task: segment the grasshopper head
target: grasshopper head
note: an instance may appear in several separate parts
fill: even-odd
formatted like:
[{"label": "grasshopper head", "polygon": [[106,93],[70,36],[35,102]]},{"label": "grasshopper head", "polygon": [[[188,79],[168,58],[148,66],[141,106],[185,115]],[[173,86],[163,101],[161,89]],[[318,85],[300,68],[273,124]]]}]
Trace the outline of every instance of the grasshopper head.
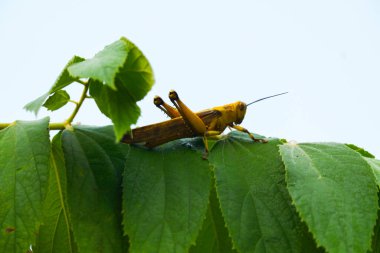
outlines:
[{"label": "grasshopper head", "polygon": [[235,107],[236,114],[236,118],[235,122],[236,124],[240,124],[243,120],[244,119],[247,107],[247,105],[243,102],[240,101],[236,103],[236,109]]}]

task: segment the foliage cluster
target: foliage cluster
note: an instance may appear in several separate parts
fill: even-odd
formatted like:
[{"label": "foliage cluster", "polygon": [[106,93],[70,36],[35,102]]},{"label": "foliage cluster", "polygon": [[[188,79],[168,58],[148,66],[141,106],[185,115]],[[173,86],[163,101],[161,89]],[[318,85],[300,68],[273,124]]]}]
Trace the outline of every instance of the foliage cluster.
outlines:
[{"label": "foliage cluster", "polygon": [[[379,252],[378,189],[380,182],[380,162],[367,152],[355,146],[336,143],[290,143],[273,137],[267,144],[253,143],[245,134],[233,132],[214,143],[207,160],[200,159],[203,149],[201,140],[196,138],[179,140],[151,149],[117,143],[136,121],[140,112],[136,103],[147,94],[154,82],[152,69],[146,58],[134,44],[122,37],[88,60],[76,56],[71,59],[49,91],[34,101],[26,105],[26,109],[37,113],[42,106],[53,111],[72,101],[77,105],[72,114],[63,123],[50,123],[48,118],[30,122],[18,121],[7,125],[1,124],[0,139],[0,252],[23,253],[27,251],[64,253],[83,252],[307,252]],[[100,111],[112,120],[114,127],[71,126],[72,122],[84,100],[89,98],[94,99]],[[83,85],[83,93],[78,101],[73,101],[64,89],[69,85]],[[50,140],[49,134],[52,129],[61,130]]]}]

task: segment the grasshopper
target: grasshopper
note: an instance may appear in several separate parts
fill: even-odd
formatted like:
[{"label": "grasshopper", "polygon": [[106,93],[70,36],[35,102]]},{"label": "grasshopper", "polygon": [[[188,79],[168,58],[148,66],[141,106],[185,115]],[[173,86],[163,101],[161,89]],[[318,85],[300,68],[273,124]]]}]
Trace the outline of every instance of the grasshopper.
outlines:
[{"label": "grasshopper", "polygon": [[133,129],[131,132],[124,135],[121,141],[128,144],[137,143],[142,143],[147,147],[152,148],[157,146],[177,139],[194,137],[199,136],[203,137],[205,148],[204,158],[206,158],[209,150],[208,145],[207,138],[220,135],[227,127],[235,129],[248,134],[251,139],[256,142],[267,143],[266,139],[255,138],[253,134],[243,127],[238,125],[244,120],[247,107],[252,104],[265,99],[288,93],[286,92],[259,99],[248,104],[239,101],[221,106],[213,107],[212,109],[208,109],[195,113],[186,106],[181,100],[176,91],[172,90],[169,93],[169,98],[175,107],[169,105],[159,96],[154,96],[154,104],[172,119],[169,120]]}]

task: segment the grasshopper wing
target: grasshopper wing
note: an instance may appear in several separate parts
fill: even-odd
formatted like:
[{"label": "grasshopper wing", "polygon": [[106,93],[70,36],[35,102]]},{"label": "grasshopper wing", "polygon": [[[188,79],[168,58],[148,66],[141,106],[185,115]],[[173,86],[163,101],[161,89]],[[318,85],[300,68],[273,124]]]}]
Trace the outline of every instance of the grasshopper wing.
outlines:
[{"label": "grasshopper wing", "polygon": [[[133,129],[131,133],[124,135],[122,142],[130,144],[135,143],[139,143],[143,144],[147,147],[153,147],[178,139],[185,138],[189,138],[197,136],[185,122],[182,117],[178,117],[173,119],[158,123],[140,127]],[[207,111],[202,111],[197,114],[207,126],[214,119],[220,115],[220,112],[215,110],[205,110]]]},{"label": "grasshopper wing", "polygon": [[131,134],[127,134],[123,137],[122,142],[127,143],[139,143],[143,144],[148,147],[154,147],[170,141],[183,138],[194,137],[195,135],[191,130],[186,124],[181,116],[173,119],[158,123],[137,128],[132,130]]}]

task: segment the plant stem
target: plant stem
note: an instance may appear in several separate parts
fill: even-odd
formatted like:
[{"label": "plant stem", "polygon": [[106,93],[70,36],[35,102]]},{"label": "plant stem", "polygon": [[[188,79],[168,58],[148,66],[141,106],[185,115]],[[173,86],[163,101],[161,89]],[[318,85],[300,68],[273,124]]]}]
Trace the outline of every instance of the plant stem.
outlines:
[{"label": "plant stem", "polygon": [[78,102],[77,102],[73,112],[72,113],[69,118],[65,120],[63,124],[66,126],[71,126],[71,124],[73,120],[77,114],[83,102],[86,98],[87,96],[87,92],[90,84],[83,82],[84,88],[82,92],[81,96]]},{"label": "plant stem", "polygon": [[[66,128],[66,126],[64,122],[56,122],[54,123],[49,123],[49,130],[62,130]],[[15,122],[11,123],[0,123],[0,130],[10,126],[13,125],[15,125]]]},{"label": "plant stem", "polygon": [[[50,123],[49,126],[49,130],[61,130],[71,128],[71,124],[73,120],[77,114],[84,100],[90,96],[86,95],[89,88],[89,84],[86,82],[80,81],[80,83],[84,85],[84,89],[83,90],[80,98],[78,102],[70,100],[70,102],[72,102],[76,105],[71,115],[64,122],[56,123]],[[0,123],[0,130],[15,124],[15,122],[11,123]]]},{"label": "plant stem", "polygon": [[49,123],[49,130],[62,130],[66,128],[64,123],[60,122],[61,123]]},{"label": "plant stem", "polygon": [[83,81],[79,79],[75,81],[85,86],[89,85],[88,84],[88,83]]}]

